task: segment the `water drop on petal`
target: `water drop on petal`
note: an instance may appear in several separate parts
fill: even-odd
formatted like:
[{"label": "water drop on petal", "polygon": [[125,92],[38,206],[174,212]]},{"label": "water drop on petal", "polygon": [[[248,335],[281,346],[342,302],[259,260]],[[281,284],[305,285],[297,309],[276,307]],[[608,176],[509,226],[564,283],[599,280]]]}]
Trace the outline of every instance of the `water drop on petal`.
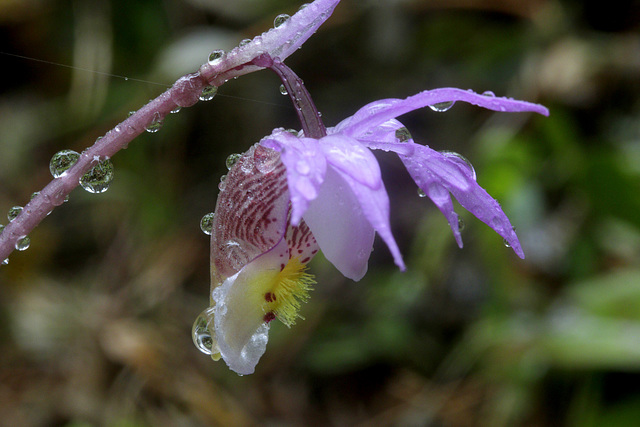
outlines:
[{"label": "water drop on petal", "polygon": [[225,55],[226,52],[224,50],[220,49],[216,50],[214,50],[209,56],[209,61],[214,61],[221,58]]},{"label": "water drop on petal", "polygon": [[232,170],[231,169],[243,155],[239,154],[235,153],[237,154],[232,154],[228,156],[225,162],[225,164],[228,170]]},{"label": "water drop on petal", "polygon": [[49,167],[51,173],[54,178],[58,178],[67,170],[77,162],[80,157],[78,153],[72,150],[62,150],[55,154],[51,159]]},{"label": "water drop on petal", "polygon": [[251,39],[243,39],[239,44],[240,48],[241,47],[248,45],[250,42],[251,44]]},{"label": "water drop on petal", "polygon": [[203,216],[200,222],[200,226],[202,231],[207,235],[211,235],[213,226],[213,221],[215,216],[216,215],[212,212]]},{"label": "water drop on petal", "polygon": [[220,178],[220,181],[218,185],[219,190],[222,191],[224,190],[226,186],[226,181],[225,183],[226,177],[226,175],[222,175]]},{"label": "water drop on petal", "polygon": [[281,26],[287,22],[290,18],[291,17],[287,14],[279,14],[274,20],[274,27],[277,28]]},{"label": "water drop on petal", "polygon": [[30,238],[27,236],[22,236],[17,240],[15,245],[15,249],[19,251],[23,251],[29,248],[30,244]]},{"label": "water drop on petal", "polygon": [[494,92],[490,91],[486,91],[481,94],[484,96],[490,97],[494,97],[496,96]]},{"label": "water drop on petal", "polygon": [[464,219],[460,217],[458,217],[458,229],[461,233],[465,228],[466,226]]},{"label": "water drop on petal", "polygon": [[102,193],[108,190],[110,184],[114,176],[114,169],[113,165],[109,159],[106,159],[95,166],[80,178],[79,184],[87,191],[91,193]]},{"label": "water drop on petal", "polygon": [[215,86],[206,86],[202,91],[199,97],[200,101],[209,101],[214,98],[217,93],[219,87]]},{"label": "water drop on petal", "polygon": [[429,106],[433,111],[440,112],[445,112],[452,108],[452,107],[455,103],[455,101],[446,101],[448,102],[443,102],[434,104]]},{"label": "water drop on petal", "polygon": [[9,259],[7,258],[3,260],[1,264],[4,265],[8,265],[9,261]]},{"label": "water drop on petal", "polygon": [[413,138],[412,137],[409,131],[406,127],[402,127],[398,129],[397,129],[395,133],[395,137],[397,138],[399,142],[403,143],[408,141]]},{"label": "water drop on petal", "polygon": [[12,221],[22,212],[23,208],[19,206],[15,206],[11,208],[10,208],[8,212],[7,217],[9,221]]},{"label": "water drop on petal", "polygon": [[473,180],[476,180],[476,172],[473,166],[469,160],[465,157],[457,152],[449,151],[444,150],[439,152],[449,159],[455,160],[464,167],[467,168],[471,175]]},{"label": "water drop on petal", "polygon": [[425,192],[420,188],[418,188],[417,193],[419,197],[423,198],[427,196]]},{"label": "water drop on petal", "polygon": [[175,114],[180,112],[182,107],[178,106],[176,108],[170,111],[171,114]]},{"label": "water drop on petal", "polygon": [[211,355],[214,344],[214,340],[209,331],[209,324],[211,317],[213,314],[211,308],[208,308],[199,315],[194,322],[192,329],[192,339],[196,347],[204,354]]},{"label": "water drop on petal", "polygon": [[288,95],[288,92],[285,86],[283,85],[285,84],[281,84],[279,88],[280,93],[283,95]]}]

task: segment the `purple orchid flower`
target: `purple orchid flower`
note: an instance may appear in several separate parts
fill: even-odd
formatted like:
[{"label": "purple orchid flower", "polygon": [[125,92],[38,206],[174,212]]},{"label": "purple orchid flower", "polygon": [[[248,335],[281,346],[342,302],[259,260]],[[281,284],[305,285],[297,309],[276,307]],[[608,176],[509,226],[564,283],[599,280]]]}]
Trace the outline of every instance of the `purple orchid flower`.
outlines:
[{"label": "purple orchid flower", "polygon": [[376,231],[389,247],[398,268],[405,269],[401,254],[392,234],[389,219],[389,200],[373,150],[391,151],[398,155],[421,191],[431,198],[448,220],[458,245],[462,247],[458,218],[453,208],[451,194],[468,210],[496,231],[522,259],[524,254],[511,224],[498,203],[475,181],[475,171],[462,157],[454,153],[438,152],[414,142],[408,131],[396,118],[408,112],[429,106],[437,110],[447,109],[456,101],[468,102],[491,110],[509,112],[534,112],[548,116],[548,110],[540,105],[450,88],[425,91],[404,99],[386,99],[370,103],[334,127],[326,129],[300,79],[280,61],[265,56],[256,60],[256,65],[268,67],[280,75],[297,109],[303,128],[301,132],[277,129],[245,153],[230,170],[217,201],[211,244],[212,282],[211,307],[203,312],[194,325],[194,339],[197,345],[216,360],[222,357],[231,369],[240,374],[251,374],[266,348],[270,321],[277,318],[290,327],[298,316],[298,310],[315,282],[305,266],[319,250],[346,277],[357,281],[365,275]]}]

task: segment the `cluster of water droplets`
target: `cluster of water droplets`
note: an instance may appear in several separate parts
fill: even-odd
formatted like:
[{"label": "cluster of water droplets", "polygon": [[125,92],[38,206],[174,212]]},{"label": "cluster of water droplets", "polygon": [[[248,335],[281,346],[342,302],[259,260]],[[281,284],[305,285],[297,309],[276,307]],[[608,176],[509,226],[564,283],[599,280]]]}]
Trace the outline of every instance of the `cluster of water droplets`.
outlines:
[{"label": "cluster of water droplets", "polygon": [[[103,193],[109,188],[114,176],[114,169],[113,165],[109,159],[105,159],[101,161],[96,157],[97,164],[80,178],[79,183],[85,190],[91,193]],[[63,176],[65,172],[77,162],[81,155],[72,150],[62,150],[54,155],[51,160],[49,166],[51,174],[55,178],[59,178]]]},{"label": "cluster of water droplets", "polygon": [[[30,245],[30,238],[25,235],[18,238],[15,245],[15,249],[19,251],[23,251],[27,249]],[[10,223],[17,218],[19,214],[23,211],[23,207],[19,206],[15,206],[10,208],[7,214],[7,218]],[[0,224],[0,234],[5,227]],[[6,265],[8,263],[8,259],[5,259],[2,263]]]}]

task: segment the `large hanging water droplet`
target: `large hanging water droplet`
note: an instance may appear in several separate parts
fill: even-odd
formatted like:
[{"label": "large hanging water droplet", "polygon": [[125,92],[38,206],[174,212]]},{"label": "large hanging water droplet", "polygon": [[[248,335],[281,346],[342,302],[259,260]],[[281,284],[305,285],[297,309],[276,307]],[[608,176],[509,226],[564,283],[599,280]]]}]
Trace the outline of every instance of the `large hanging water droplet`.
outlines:
[{"label": "large hanging water droplet", "polygon": [[15,245],[15,249],[19,251],[23,251],[29,248],[30,244],[30,238],[27,236],[22,236],[17,240]]},{"label": "large hanging water droplet", "polygon": [[11,208],[10,208],[8,212],[7,217],[9,221],[12,221],[22,212],[23,208],[19,206],[15,206]]},{"label": "large hanging water droplet", "polygon": [[212,314],[212,308],[208,308],[199,315],[194,322],[192,329],[192,340],[196,347],[204,354],[211,355],[213,351],[214,341],[209,331],[209,327],[208,327]]},{"label": "large hanging water droplet", "polygon": [[288,92],[285,86],[283,85],[285,84],[281,84],[279,88],[280,93],[283,95],[288,95]]},{"label": "large hanging water droplet", "polygon": [[200,222],[200,227],[203,232],[207,235],[211,235],[212,231],[215,214],[212,212],[203,216]]},{"label": "large hanging water droplet", "polygon": [[455,101],[446,101],[448,102],[443,102],[430,105],[429,106],[433,111],[440,112],[445,112],[452,108],[452,107],[455,103]]},{"label": "large hanging water droplet", "polygon": [[235,153],[228,156],[225,162],[225,164],[228,170],[232,170],[231,169],[238,161],[242,156],[243,155],[239,154]]},{"label": "large hanging water droplet", "polygon": [[476,179],[476,172],[473,166],[469,160],[465,157],[457,152],[449,151],[440,151],[441,155],[442,154],[446,157],[454,160],[464,167],[467,168],[472,177],[475,182]]},{"label": "large hanging water droplet", "polygon": [[209,61],[214,61],[221,58],[225,55],[226,52],[224,50],[220,49],[216,50],[214,50],[209,56]]},{"label": "large hanging water droplet", "polygon": [[287,14],[279,14],[274,20],[274,27],[277,28],[281,26],[287,22],[290,18],[291,17]]},{"label": "large hanging water droplet", "polygon": [[215,86],[206,86],[202,91],[199,97],[200,101],[209,101],[214,98],[217,93],[219,87]]},{"label": "large hanging water droplet", "polygon": [[87,191],[91,193],[102,193],[108,190],[110,184],[114,176],[114,169],[113,165],[109,159],[106,159],[95,166],[89,171],[83,175],[79,182],[82,187]]},{"label": "large hanging water droplet", "polygon": [[49,167],[51,173],[54,178],[58,178],[72,166],[77,162],[80,157],[78,153],[72,150],[62,150],[55,154],[51,159]]},{"label": "large hanging water droplet", "polygon": [[152,121],[145,129],[147,132],[151,133],[155,133],[159,131],[162,128],[163,122],[159,113],[155,113],[154,117]]},{"label": "large hanging water droplet", "polygon": [[406,127],[401,127],[395,131],[395,136],[398,140],[398,141],[402,143],[407,142],[412,139],[412,137],[409,131]]}]

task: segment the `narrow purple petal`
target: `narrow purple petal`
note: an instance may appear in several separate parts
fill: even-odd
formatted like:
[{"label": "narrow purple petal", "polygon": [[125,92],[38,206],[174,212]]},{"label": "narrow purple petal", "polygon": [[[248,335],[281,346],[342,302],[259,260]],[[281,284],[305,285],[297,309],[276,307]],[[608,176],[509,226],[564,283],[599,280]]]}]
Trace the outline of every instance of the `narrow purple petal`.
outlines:
[{"label": "narrow purple petal", "polygon": [[422,92],[404,99],[386,99],[373,102],[360,109],[347,123],[342,125],[341,131],[350,136],[357,138],[365,136],[370,129],[408,112],[431,105],[454,101],[462,101],[495,111],[508,112],[533,112],[545,115],[549,114],[548,109],[541,105],[507,98],[478,94],[472,91],[453,88],[441,88]]},{"label": "narrow purple petal", "polygon": [[360,183],[365,185],[374,190],[380,188],[383,184],[380,170],[376,159],[371,151],[355,139],[339,135],[330,135],[319,140],[319,143],[329,163],[342,172]]},{"label": "narrow purple petal", "polygon": [[324,184],[317,198],[311,202],[308,209],[304,215],[304,220],[313,234],[325,257],[346,277],[356,281],[360,280],[366,273],[368,260],[373,247],[375,233],[373,228],[365,218],[362,207],[347,183],[332,167],[327,168]]},{"label": "narrow purple petal", "polygon": [[280,152],[282,161],[286,168],[287,179],[292,207],[291,224],[297,227],[310,202],[317,197],[326,172],[326,161],[317,140],[308,138],[300,138],[286,131],[277,130],[260,142],[262,146],[273,149]]},{"label": "narrow purple petal", "polygon": [[340,0],[316,0],[300,10],[283,24],[256,37],[248,44],[237,47],[219,59],[205,63],[200,70],[201,74],[207,78],[211,84],[218,86],[232,78],[260,69],[261,68],[253,65],[246,65],[258,56],[266,53],[273,58],[278,58],[283,61],[300,47],[330,16]]},{"label": "narrow purple petal", "polygon": [[400,157],[418,186],[429,196],[436,195],[434,201],[449,220],[452,229],[456,235],[457,224],[452,215],[453,209],[442,196],[440,186],[452,193],[462,206],[492,228],[506,240],[520,258],[524,258],[524,254],[512,225],[497,201],[490,196],[474,179],[471,170],[462,166],[457,160],[422,145],[413,144],[415,149],[414,155],[410,156],[400,155]]}]

